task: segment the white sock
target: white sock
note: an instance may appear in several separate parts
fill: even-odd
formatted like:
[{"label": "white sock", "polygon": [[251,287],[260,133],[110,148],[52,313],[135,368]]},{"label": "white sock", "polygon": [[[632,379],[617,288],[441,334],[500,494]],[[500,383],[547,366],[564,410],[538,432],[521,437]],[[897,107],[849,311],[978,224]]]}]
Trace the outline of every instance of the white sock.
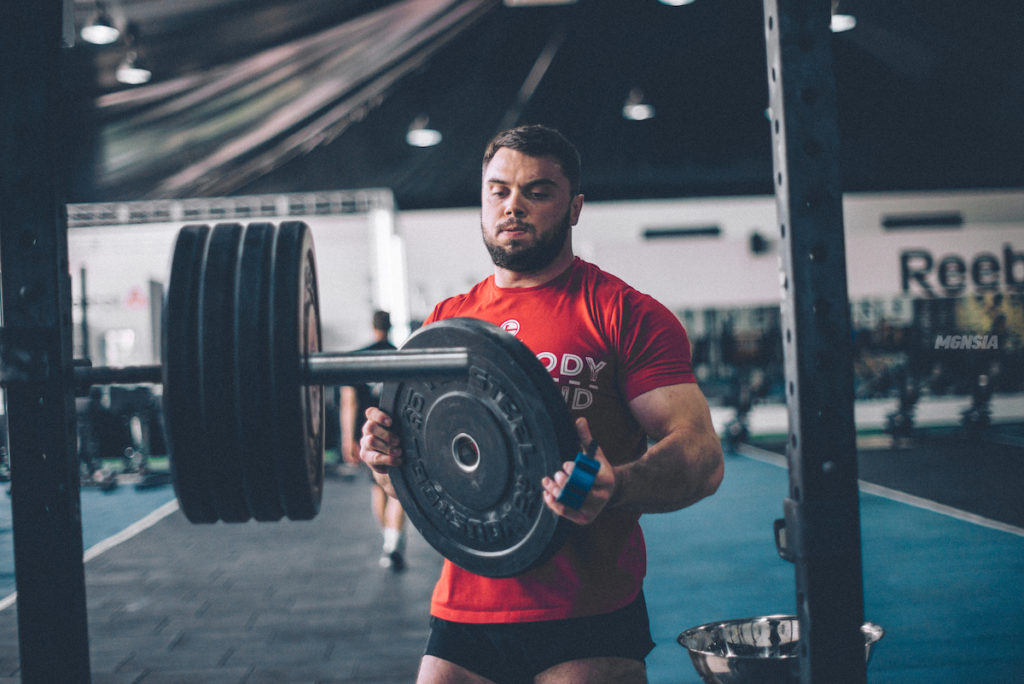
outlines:
[{"label": "white sock", "polygon": [[383,528],[383,549],[384,553],[390,553],[398,549],[403,540],[403,535],[402,530],[391,528]]}]

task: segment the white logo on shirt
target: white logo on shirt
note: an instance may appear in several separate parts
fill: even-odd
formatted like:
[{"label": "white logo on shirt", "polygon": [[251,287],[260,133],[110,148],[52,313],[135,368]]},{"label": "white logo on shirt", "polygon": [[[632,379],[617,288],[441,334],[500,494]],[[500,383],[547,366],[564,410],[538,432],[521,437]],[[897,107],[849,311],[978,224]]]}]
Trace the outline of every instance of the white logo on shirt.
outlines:
[{"label": "white logo on shirt", "polygon": [[591,357],[581,357],[575,354],[566,353],[559,357],[551,352],[542,352],[536,355],[549,373],[554,373],[557,369],[556,381],[565,381],[561,388],[563,397],[573,410],[580,410],[588,408],[593,402],[593,392],[599,389],[598,376],[608,363],[604,361],[598,361]]},{"label": "white logo on shirt", "polygon": [[501,328],[513,336],[517,335],[520,330],[520,324],[518,320],[514,319],[510,319],[503,322],[500,326]]}]

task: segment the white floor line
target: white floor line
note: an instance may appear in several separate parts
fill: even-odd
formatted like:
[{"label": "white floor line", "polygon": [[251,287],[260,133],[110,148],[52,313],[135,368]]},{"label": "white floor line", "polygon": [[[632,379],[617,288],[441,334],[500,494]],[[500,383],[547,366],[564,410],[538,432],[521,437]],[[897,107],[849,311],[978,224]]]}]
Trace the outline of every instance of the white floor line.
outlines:
[{"label": "white floor line", "polygon": [[[860,491],[964,521],[1018,536],[1024,537],[1024,528],[997,521],[927,499],[861,480],[857,480]],[[785,456],[749,445],[744,444],[735,449],[738,454],[782,468],[789,469]]]},{"label": "white floor line", "polygon": [[[130,539],[179,509],[178,501],[174,499],[161,506],[123,530],[97,543],[85,551],[83,555],[83,562],[87,562]],[[13,592],[0,600],[0,611],[5,610],[17,601],[17,592]]]},{"label": "white floor line", "polygon": [[177,499],[172,499],[123,530],[99,542],[85,551],[82,562],[88,562],[108,550],[115,547],[142,532],[179,509]]}]

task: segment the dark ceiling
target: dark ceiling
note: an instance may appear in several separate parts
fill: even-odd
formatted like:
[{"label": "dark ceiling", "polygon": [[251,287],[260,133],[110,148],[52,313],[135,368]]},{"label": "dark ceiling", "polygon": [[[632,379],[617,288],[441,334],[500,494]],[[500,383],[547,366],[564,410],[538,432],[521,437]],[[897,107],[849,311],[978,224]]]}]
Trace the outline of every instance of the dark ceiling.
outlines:
[{"label": "dark ceiling", "polygon": [[[139,52],[153,67],[154,81],[137,89],[117,88],[110,77],[124,47],[75,46],[70,64],[84,130],[95,130],[76,165],[73,202],[389,187],[401,209],[470,206],[478,203],[479,158],[487,139],[508,123],[547,123],[563,129],[580,147],[584,163],[583,189],[589,200],[765,194],[772,193],[762,1],[758,0],[698,0],[684,7],[668,7],[655,0],[582,0],[563,7],[508,7],[498,0],[111,0],[110,11],[137,31]],[[1018,0],[842,0],[841,11],[857,16],[856,29],[833,35],[844,189],[850,192],[1024,187],[1024,16]],[[415,149],[404,142],[405,131],[419,114],[445,135],[437,147]],[[632,89],[640,89],[657,112],[653,120],[627,121],[620,112]],[[88,18],[93,1],[75,0],[79,24]]]}]

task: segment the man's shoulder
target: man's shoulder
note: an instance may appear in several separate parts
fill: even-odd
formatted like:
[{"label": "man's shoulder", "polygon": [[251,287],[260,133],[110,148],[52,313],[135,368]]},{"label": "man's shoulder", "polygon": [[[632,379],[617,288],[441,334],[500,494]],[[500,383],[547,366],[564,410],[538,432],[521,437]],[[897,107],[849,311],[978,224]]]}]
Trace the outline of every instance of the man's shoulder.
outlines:
[{"label": "man's shoulder", "polygon": [[629,312],[630,317],[652,314],[676,318],[667,307],[654,296],[638,289],[620,277],[602,269],[594,264],[579,260],[580,277],[584,284],[581,289],[590,291],[590,298],[604,306],[618,307]]},{"label": "man's shoulder", "polygon": [[493,290],[493,275],[477,283],[469,291],[447,297],[437,303],[431,316],[433,320],[457,316],[468,307],[477,305],[481,300],[486,298]]},{"label": "man's shoulder", "polygon": [[577,258],[576,269],[580,279],[590,288],[608,293],[625,293],[643,295],[643,294],[619,276],[603,269],[596,264]]}]

